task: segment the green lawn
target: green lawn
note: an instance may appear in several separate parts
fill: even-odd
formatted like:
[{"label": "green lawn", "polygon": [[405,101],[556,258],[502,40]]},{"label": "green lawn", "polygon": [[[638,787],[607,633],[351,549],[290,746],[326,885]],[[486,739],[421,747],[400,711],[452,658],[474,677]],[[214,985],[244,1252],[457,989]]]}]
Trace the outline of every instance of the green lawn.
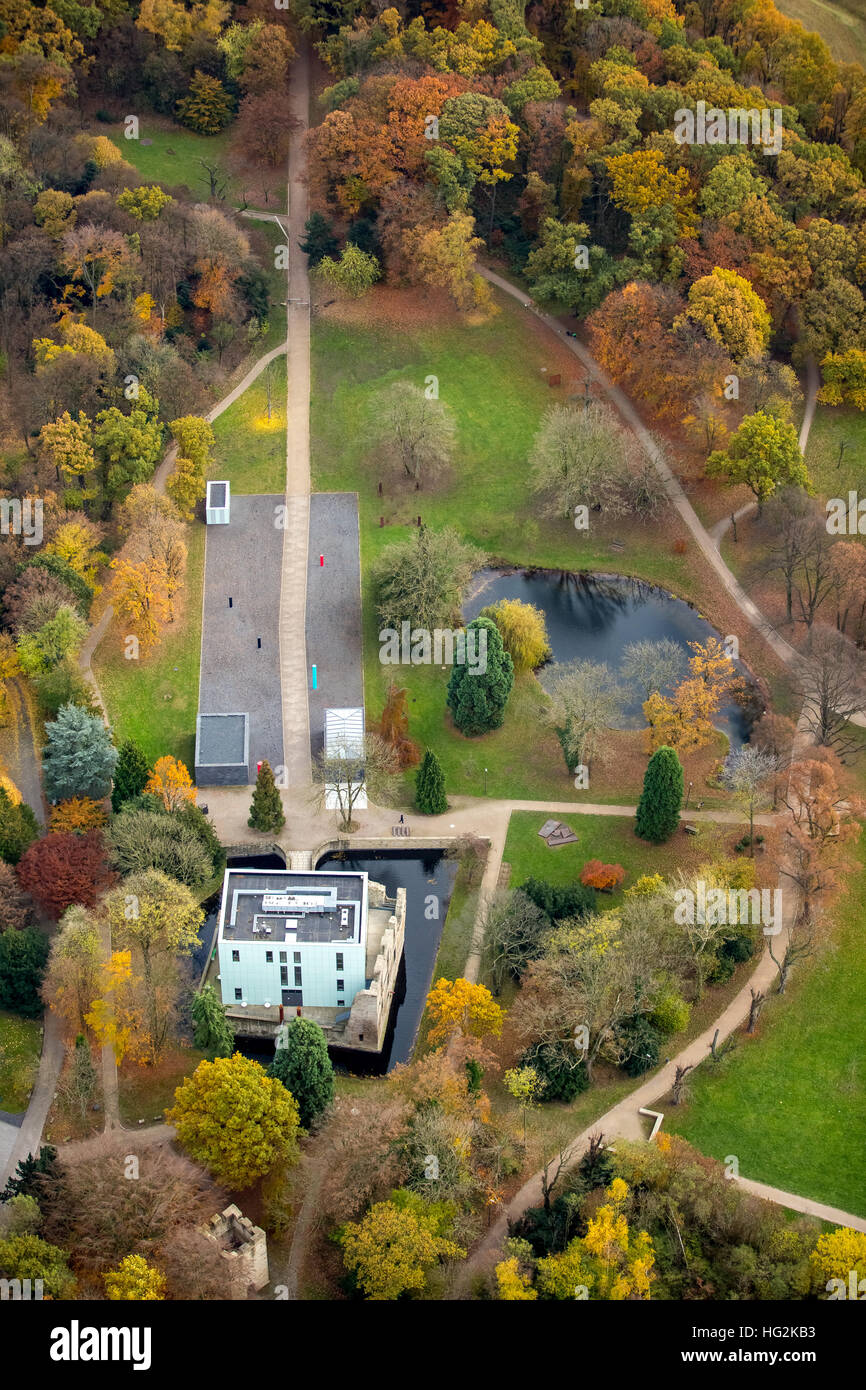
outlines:
[{"label": "green lawn", "polygon": [[[282,494],[285,490],[286,462],[286,357],[277,357],[259,376],[233,405],[215,420],[213,426],[216,444],[211,476],[230,480],[232,491],[237,494]],[[270,378],[270,418],[268,418],[268,378]]]},{"label": "green lawn", "polygon": [[[570,826],[578,836],[578,842],[551,849],[537,833],[549,816],[540,812],[515,811],[511,814],[503,858],[511,867],[510,887],[517,887],[528,878],[535,877],[563,886],[575,882],[587,860],[598,859],[605,863],[621,864],[627,874],[623,887],[630,887],[641,875],[656,873],[669,874],[679,867],[686,868],[711,858],[717,842],[717,834],[712,826],[704,826],[699,837],[688,837],[680,831],[666,844],[657,846],[636,838],[632,819],[586,814],[551,816]],[[598,894],[599,907],[614,906],[621,900],[622,889],[610,894]]]},{"label": "green lawn", "polygon": [[736,1051],[711,1072],[705,1065],[694,1076],[691,1101],[680,1113],[666,1115],[665,1127],[683,1134],[703,1152],[720,1159],[735,1153],[743,1175],[866,1217],[866,1022],[866,950],[863,938],[863,871],[866,867],[866,843],[860,842],[861,872],[848,879],[848,889],[838,905],[832,941],[819,956],[806,960],[793,974],[784,998],[773,997],[764,1009],[755,1039],[742,1038]]},{"label": "green lawn", "polygon": [[[184,185],[198,198],[205,200],[210,196],[210,179],[199,160],[217,165],[227,174],[226,155],[231,138],[230,129],[215,136],[203,136],[179,126],[168,126],[152,117],[142,117],[138,140],[125,138],[123,126],[94,124],[90,132],[94,135],[108,135],[127,162],[134,166],[146,181],[162,183],[169,188]],[[234,179],[229,179],[227,197],[233,201],[240,199],[241,191]]]},{"label": "green lawn", "polygon": [[197,521],[188,528],[188,565],[183,597],[183,609],[175,623],[167,628],[159,645],[141,661],[126,661],[116,620],[93,658],[93,668],[117,739],[130,738],[137,742],[151,761],[167,753],[182,760],[191,770],[194,762],[195,724],[197,713],[201,639],[201,612],[204,560],[205,526]]},{"label": "green lawn", "polygon": [[[359,493],[364,604],[365,688],[369,722],[380,716],[392,670],[379,662],[378,628],[369,580],[370,564],[385,546],[407,536],[415,516],[436,530],[452,525],[494,559],[521,565],[622,572],[641,575],[699,603],[710,598],[691,574],[692,555],[677,555],[659,541],[659,527],[625,523],[578,532],[566,521],[544,519],[527,481],[527,461],[540,420],[550,404],[566,399],[566,392],[551,392],[541,368],[560,365],[529,330],[521,311],[502,298],[502,313],[490,323],[472,327],[453,317],[413,326],[410,334],[384,322],[350,326],[320,315],[313,321],[311,439],[314,490]],[[444,705],[448,672],[427,667],[400,667],[394,675],[409,691],[410,733],[420,744],[434,747],[442,760],[449,792],[477,795],[487,795],[547,799],[577,799],[554,731],[541,726],[545,697],[531,676],[516,682],[503,728],[480,739],[464,739],[452,726]],[[438,377],[440,399],[453,412],[458,430],[452,472],[434,488],[416,491],[389,475],[365,439],[366,424],[378,390],[401,378],[422,386],[430,375]],[[625,544],[621,553],[610,545],[614,537]]]},{"label": "green lawn", "polygon": [[20,1113],[26,1110],[38,1070],[42,1045],[42,1027],[38,1020],[26,1019],[16,1014],[0,1011],[0,1109],[12,1114]]},{"label": "green lawn", "polygon": [[[811,430],[806,452],[806,461],[817,494],[823,498],[836,497],[847,499],[848,490],[856,490],[862,496],[866,491],[866,413],[853,409],[818,405]],[[843,444],[843,448],[840,461],[840,448]]]}]

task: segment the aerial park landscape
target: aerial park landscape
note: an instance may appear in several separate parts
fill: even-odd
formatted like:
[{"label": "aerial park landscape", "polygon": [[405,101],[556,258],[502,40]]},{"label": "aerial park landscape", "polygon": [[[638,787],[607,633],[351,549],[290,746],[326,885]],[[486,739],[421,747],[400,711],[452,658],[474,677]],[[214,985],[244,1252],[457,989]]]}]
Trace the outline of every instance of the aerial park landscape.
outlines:
[{"label": "aerial park landscape", "polygon": [[[612,1333],[650,1315],[664,1366],[693,1361],[831,1364],[854,1343],[827,1303],[866,1299],[864,837],[866,792],[866,48],[858,7],[797,0],[424,0],[391,7],[354,0],[0,0],[0,1301],[24,1302],[43,1368],[80,1358],[160,1371],[188,1302],[369,1304],[446,1305],[595,1301]],[[641,1339],[625,1338],[627,1364],[642,1366]],[[115,1302],[151,1305],[122,1319]]]}]

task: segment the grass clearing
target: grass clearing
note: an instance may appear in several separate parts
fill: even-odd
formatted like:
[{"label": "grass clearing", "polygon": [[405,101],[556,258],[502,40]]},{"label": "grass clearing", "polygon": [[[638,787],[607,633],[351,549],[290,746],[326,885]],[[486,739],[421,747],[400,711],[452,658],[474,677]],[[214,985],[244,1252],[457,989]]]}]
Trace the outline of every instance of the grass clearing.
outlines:
[{"label": "grass clearing", "polygon": [[[230,129],[213,136],[205,136],[151,115],[141,118],[138,139],[126,139],[123,125],[94,124],[90,132],[94,135],[108,135],[126,161],[140,173],[145,181],[161,183],[169,189],[184,186],[199,199],[206,200],[210,194],[210,179],[200,160],[218,166],[227,178],[227,152],[231,137]],[[231,201],[238,201],[242,194],[236,178],[229,178],[226,193]]]},{"label": "grass clearing", "polygon": [[822,498],[839,497],[846,499],[850,489],[856,491],[862,496],[866,490],[866,414],[853,408],[830,407],[818,405],[806,449],[806,462],[817,494]]},{"label": "grass clearing", "polygon": [[238,400],[213,422],[216,445],[211,473],[213,477],[230,480],[232,492],[243,495],[284,493],[286,472],[286,357],[278,357],[271,362]]},{"label": "grass clearing", "polygon": [[861,0],[849,0],[846,4],[830,3],[826,0],[777,0],[777,7],[786,17],[800,22],[808,32],[816,32],[823,38],[837,62],[858,62],[862,64],[866,58],[866,11]]},{"label": "grass clearing", "polygon": [[8,1011],[0,1011],[0,1109],[11,1114],[19,1114],[26,1110],[39,1067],[42,1045],[42,1026],[39,1020],[27,1019]]},{"label": "grass clearing", "polygon": [[191,770],[194,763],[195,727],[198,706],[205,537],[205,525],[196,521],[187,528],[188,559],[182,610],[175,622],[166,629],[159,645],[145,658],[138,661],[125,660],[122,632],[116,619],[94,655],[93,669],[118,741],[129,738],[137,742],[151,762],[166,753],[182,760]]},{"label": "grass clearing", "polygon": [[866,845],[862,841],[857,851],[860,871],[847,877],[846,886],[834,912],[836,926],[821,953],[803,962],[793,974],[784,997],[773,996],[762,1012],[756,1036],[742,1037],[735,1052],[711,1071],[704,1066],[694,1075],[690,1103],[675,1115],[667,1114],[666,1127],[682,1134],[705,1153],[717,1158],[736,1153],[743,1175],[866,1217],[866,1171],[861,1158],[866,1148],[866,1016],[862,1007],[866,986],[866,953],[863,946],[863,873],[866,868]]},{"label": "grass clearing", "polygon": [[[509,886],[515,888],[532,876],[560,885],[575,883],[587,859],[598,859],[605,863],[621,864],[627,875],[623,887],[630,887],[641,875],[657,873],[668,875],[678,868],[688,870],[709,859],[737,835],[738,827],[718,827],[702,823],[700,836],[690,837],[680,830],[665,844],[656,846],[635,836],[632,818],[587,814],[555,814],[555,818],[569,826],[578,837],[577,842],[551,849],[538,833],[548,816],[544,812],[513,811],[510,818],[503,859],[511,868]],[[622,900],[622,888],[612,893],[598,894],[599,909],[615,906]]]},{"label": "grass clearing", "polygon": [[125,1062],[118,1070],[118,1089],[120,1116],[124,1123],[137,1125],[141,1119],[147,1124],[164,1122],[163,1111],[173,1104],[175,1090],[187,1076],[191,1076],[200,1062],[206,1059],[204,1053],[191,1046],[179,1045],[167,1050],[156,1067],[144,1067]]}]

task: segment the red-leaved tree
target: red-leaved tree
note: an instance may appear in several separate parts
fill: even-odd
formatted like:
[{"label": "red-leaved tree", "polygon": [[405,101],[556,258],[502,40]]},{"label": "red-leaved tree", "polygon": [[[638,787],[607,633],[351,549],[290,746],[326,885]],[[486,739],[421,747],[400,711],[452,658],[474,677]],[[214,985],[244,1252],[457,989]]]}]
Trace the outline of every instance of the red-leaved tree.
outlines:
[{"label": "red-leaved tree", "polygon": [[626,875],[624,868],[620,865],[603,864],[598,858],[586,862],[580,876],[582,884],[603,891],[611,891],[623,882]]},{"label": "red-leaved tree", "polygon": [[106,864],[103,835],[99,830],[93,830],[85,834],[53,833],[33,843],[21,858],[17,870],[20,884],[35,900],[46,915],[57,920],[73,903],[92,908],[101,894],[116,881],[116,876]]}]

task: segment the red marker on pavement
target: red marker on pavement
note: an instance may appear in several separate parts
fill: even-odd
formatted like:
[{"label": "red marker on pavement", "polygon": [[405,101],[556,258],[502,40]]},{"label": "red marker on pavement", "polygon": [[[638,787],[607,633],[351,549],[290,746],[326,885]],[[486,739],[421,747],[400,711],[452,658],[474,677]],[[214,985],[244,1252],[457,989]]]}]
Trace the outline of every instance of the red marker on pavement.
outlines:
[{"label": "red marker on pavement", "polygon": [[323,554],[320,554],[320,567],[324,567],[324,558]]}]

